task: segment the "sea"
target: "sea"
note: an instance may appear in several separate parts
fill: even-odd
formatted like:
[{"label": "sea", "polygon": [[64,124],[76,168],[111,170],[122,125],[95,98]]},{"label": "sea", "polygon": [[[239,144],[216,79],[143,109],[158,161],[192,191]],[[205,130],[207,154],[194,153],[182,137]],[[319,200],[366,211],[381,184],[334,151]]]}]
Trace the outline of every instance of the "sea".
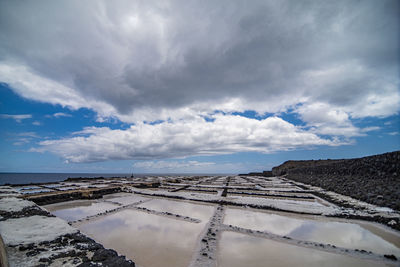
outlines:
[{"label": "sea", "polygon": [[6,173],[2,172],[4,173],[0,173],[0,185],[13,184],[22,184],[39,183],[58,182],[63,181],[69,178],[80,178],[78,177],[86,178],[90,178],[103,177],[107,178],[112,177],[131,177],[132,174],[134,177],[155,176],[180,176],[184,175],[188,176],[193,175],[229,175],[227,174],[203,174],[195,173],[197,174],[179,173],[169,173],[165,174],[161,173],[147,173],[143,174],[121,173]]}]

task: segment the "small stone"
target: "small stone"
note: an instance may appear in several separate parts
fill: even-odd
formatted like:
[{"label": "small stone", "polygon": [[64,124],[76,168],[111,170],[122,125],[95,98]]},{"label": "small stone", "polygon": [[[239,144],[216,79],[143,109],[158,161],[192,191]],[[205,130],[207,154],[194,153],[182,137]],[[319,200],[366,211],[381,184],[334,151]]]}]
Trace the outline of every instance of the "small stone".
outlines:
[{"label": "small stone", "polygon": [[395,255],[391,254],[392,255],[385,254],[384,257],[391,260],[397,261],[397,257]]},{"label": "small stone", "polygon": [[115,257],[119,254],[113,250],[107,249],[100,249],[96,250],[92,258],[92,260],[97,262],[98,261],[104,261],[111,257]]}]

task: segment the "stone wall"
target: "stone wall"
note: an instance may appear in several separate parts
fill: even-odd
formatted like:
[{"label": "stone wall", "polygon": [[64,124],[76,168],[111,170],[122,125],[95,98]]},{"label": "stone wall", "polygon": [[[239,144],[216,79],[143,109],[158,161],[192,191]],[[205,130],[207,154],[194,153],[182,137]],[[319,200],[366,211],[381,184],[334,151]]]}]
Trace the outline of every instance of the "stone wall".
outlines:
[{"label": "stone wall", "polygon": [[400,211],[400,151],[396,151],[388,153],[361,158],[336,160],[288,161],[272,169],[273,175],[285,175],[290,179],[300,182],[317,186],[373,204],[381,206],[386,206]]},{"label": "stone wall", "polygon": [[271,177],[275,176],[272,173],[272,171],[265,171],[261,172],[252,172],[245,174],[238,174],[241,176],[258,176]]}]

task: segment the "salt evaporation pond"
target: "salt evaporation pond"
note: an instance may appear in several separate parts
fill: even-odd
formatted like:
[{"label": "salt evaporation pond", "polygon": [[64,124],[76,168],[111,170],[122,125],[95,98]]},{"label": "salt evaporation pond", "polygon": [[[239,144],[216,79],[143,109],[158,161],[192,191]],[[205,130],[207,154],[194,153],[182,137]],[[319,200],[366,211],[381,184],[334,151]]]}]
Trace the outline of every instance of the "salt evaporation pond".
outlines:
[{"label": "salt evaporation pond", "polygon": [[301,247],[291,245],[266,239],[249,236],[242,234],[230,232],[223,232],[219,243],[218,262],[218,267],[241,267],[245,266],[260,267],[275,267],[298,266],[318,267],[323,266],[329,267],[344,266],[364,267],[387,266],[375,261],[363,260],[347,256]]},{"label": "salt evaporation pond", "polygon": [[103,196],[103,200],[107,201],[114,202],[118,203],[122,205],[127,205],[139,202],[140,201],[145,201],[150,199],[145,197],[144,197],[129,193],[115,193],[117,194],[112,194]]},{"label": "salt evaporation pond", "polygon": [[[185,221],[147,213],[134,210],[126,209],[119,212],[86,223],[79,226],[80,230],[105,246],[116,250],[120,253],[134,260],[138,265],[148,267],[168,266],[185,267],[189,264],[195,248],[198,237],[207,222],[195,223]],[[203,209],[205,212],[198,217],[206,218],[212,216],[212,209],[207,211]],[[194,205],[194,208],[198,210],[199,205]]]},{"label": "salt evaporation pond", "polygon": [[359,224],[348,222],[341,222],[327,219],[323,220],[317,220],[294,217],[277,214],[230,208],[225,211],[225,216],[224,223],[240,227],[254,230],[265,231],[278,235],[285,236],[300,240],[312,241],[320,243],[330,244],[341,247],[355,249],[362,249],[380,254],[393,254],[400,257],[400,237],[393,238],[389,241],[385,239],[387,235],[384,230],[371,224],[366,228]]},{"label": "salt evaporation pond", "polygon": [[70,222],[78,220],[104,212],[108,210],[114,209],[118,207],[117,205],[111,203],[103,202],[99,203],[91,200],[79,200],[75,201],[72,201],[53,204],[42,206],[54,215],[65,220]]},{"label": "salt evaporation pond", "polygon": [[[284,210],[301,213],[334,214],[341,212],[338,207],[306,191],[282,193],[275,192],[288,197],[274,197],[272,192],[256,190],[257,179],[247,178],[254,182],[239,186],[234,186],[240,181],[240,177],[231,178],[227,196],[220,196],[229,179],[225,177],[204,185],[216,192],[207,199],[201,190],[206,189],[197,184],[192,187],[187,187],[191,182],[177,184],[166,182],[158,188],[132,189],[133,193],[124,192],[106,195],[96,200],[79,200],[43,206],[51,213],[70,222],[81,231],[106,247],[111,248],[133,260],[138,266],[147,267],[170,266],[209,266],[215,264],[222,267],[249,266],[382,266],[393,263],[387,258],[393,255],[400,258],[400,234],[377,224],[360,221],[330,218],[318,215],[313,216],[246,208],[246,205],[272,206]],[[200,202],[204,199],[209,200],[220,199],[228,203],[224,204],[212,204],[208,201]],[[281,237],[276,239],[260,233],[254,234],[256,230],[271,233]],[[274,187],[269,189],[289,188],[290,184],[274,183]],[[244,206],[230,206],[228,202]],[[271,196],[257,195],[261,193],[271,194]],[[353,250],[373,251],[361,253]],[[326,246],[322,244],[329,244],[339,247]],[[318,243],[309,245],[306,241]],[[258,193],[251,196],[245,193]],[[295,239],[289,241],[283,237]],[[239,229],[228,225],[244,228]],[[221,185],[216,181],[221,179]]]},{"label": "salt evaporation pond", "polygon": [[208,221],[213,212],[214,207],[210,205],[200,205],[187,202],[183,202],[161,199],[154,199],[150,201],[137,206],[143,207],[154,210],[164,212],[168,212],[181,215],[190,217],[204,221]]}]

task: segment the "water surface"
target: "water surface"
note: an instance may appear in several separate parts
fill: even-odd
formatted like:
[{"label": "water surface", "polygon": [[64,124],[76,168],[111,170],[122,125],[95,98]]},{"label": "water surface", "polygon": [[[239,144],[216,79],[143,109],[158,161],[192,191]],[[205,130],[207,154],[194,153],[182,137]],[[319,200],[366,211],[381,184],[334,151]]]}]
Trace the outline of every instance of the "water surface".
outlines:
[{"label": "water surface", "polygon": [[102,199],[104,200],[118,203],[122,205],[127,205],[142,201],[150,199],[139,195],[138,195],[131,193],[116,193],[114,194],[104,195]]},{"label": "water surface", "polygon": [[214,211],[214,207],[210,205],[202,205],[181,201],[175,201],[163,199],[154,199],[150,201],[137,206],[143,207],[154,210],[164,212],[168,212],[181,215],[199,219],[203,221],[208,221]]},{"label": "water surface", "polygon": [[[354,249],[362,249],[381,254],[393,254],[400,257],[400,238],[397,234],[397,242],[390,242],[385,239],[386,231],[369,223],[368,229],[357,223],[333,221],[334,220],[317,220],[293,217],[277,214],[238,209],[228,208],[225,213],[224,223],[250,229],[270,232],[277,235],[288,236],[295,239],[304,240],[336,245],[336,246]],[[373,232],[369,230],[373,227]]]},{"label": "water surface", "polygon": [[98,202],[90,200],[78,200],[74,201],[70,201],[42,206],[54,215],[63,219],[67,221],[74,221],[78,220],[107,211],[108,210],[114,209],[118,207],[118,205],[113,204],[105,202]]},{"label": "water surface", "polygon": [[334,267],[339,266],[354,266],[365,267],[386,266],[383,264],[375,261],[363,260],[344,255],[335,254],[287,244],[266,239],[249,236],[242,234],[230,232],[223,232],[219,243],[218,262],[218,267],[241,267],[245,266],[260,267],[266,267],[306,266],[311,267],[330,266]]},{"label": "water surface", "polygon": [[131,259],[140,266],[149,267],[163,267],[168,266],[185,267],[189,264],[199,236],[206,223],[193,223],[169,218],[129,209],[126,209],[119,212],[111,214],[93,221],[80,225],[80,230],[102,244],[107,248],[111,248]]}]

